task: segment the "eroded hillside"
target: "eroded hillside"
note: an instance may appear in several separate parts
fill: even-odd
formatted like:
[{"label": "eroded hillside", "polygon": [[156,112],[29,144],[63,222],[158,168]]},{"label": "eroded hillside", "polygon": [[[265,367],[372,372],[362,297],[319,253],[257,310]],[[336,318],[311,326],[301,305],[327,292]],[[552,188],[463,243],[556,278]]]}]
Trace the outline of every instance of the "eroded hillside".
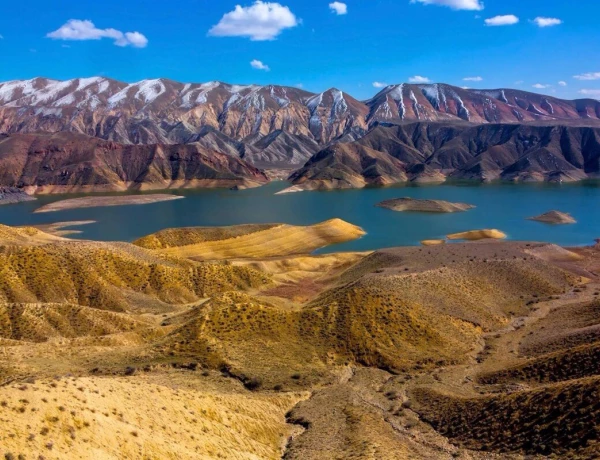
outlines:
[{"label": "eroded hillside", "polygon": [[[598,451],[598,324],[600,247],[569,251],[552,245],[485,240],[428,247],[387,249],[371,253],[309,255],[316,246],[360,237],[361,230],[341,220],[309,227],[284,229],[277,225],[203,229],[171,229],[141,239],[137,244],[72,241],[36,230],[1,227],[2,283],[0,306],[0,444],[4,455],[55,458],[74,454],[86,458],[408,458],[519,459],[552,456],[591,459]],[[273,250],[242,258],[248,235],[274,241]],[[205,256],[206,244],[234,249]],[[167,251],[194,248],[187,253]]]}]

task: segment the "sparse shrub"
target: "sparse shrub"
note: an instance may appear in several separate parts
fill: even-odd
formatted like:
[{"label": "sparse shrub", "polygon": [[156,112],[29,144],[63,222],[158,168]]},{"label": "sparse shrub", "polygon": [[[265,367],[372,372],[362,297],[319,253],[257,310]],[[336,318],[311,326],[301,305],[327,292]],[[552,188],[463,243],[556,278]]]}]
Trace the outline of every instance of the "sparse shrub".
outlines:
[{"label": "sparse shrub", "polygon": [[257,377],[252,377],[254,378],[245,379],[243,383],[246,389],[251,390],[249,391],[254,391],[261,387],[262,385],[262,381],[261,379]]}]

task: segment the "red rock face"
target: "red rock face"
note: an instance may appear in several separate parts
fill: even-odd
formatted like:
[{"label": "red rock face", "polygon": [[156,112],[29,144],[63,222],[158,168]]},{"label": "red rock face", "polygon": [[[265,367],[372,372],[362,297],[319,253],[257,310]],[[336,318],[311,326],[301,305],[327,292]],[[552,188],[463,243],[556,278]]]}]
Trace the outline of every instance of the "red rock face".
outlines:
[{"label": "red rock face", "polygon": [[42,193],[88,191],[162,189],[166,188],[256,186],[267,182],[268,178],[259,170],[241,159],[206,149],[197,144],[147,145],[126,145],[72,133],[51,134],[15,134],[0,138],[0,184]]}]

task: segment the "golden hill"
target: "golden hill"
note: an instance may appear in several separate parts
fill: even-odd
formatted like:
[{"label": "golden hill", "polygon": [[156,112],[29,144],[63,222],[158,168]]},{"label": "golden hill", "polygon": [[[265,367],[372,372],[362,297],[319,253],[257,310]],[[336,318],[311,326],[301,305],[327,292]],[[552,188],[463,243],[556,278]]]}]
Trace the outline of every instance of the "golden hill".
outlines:
[{"label": "golden hill", "polygon": [[12,227],[0,224],[0,245],[38,245],[62,240],[60,238],[43,232],[33,227]]},{"label": "golden hill", "polygon": [[39,246],[0,246],[0,302],[17,303],[69,303],[109,310],[121,311],[135,307],[147,309],[168,309],[168,304],[191,303],[221,291],[262,286],[269,282],[266,276],[252,269],[224,264],[205,264],[162,256],[126,243],[61,242]]},{"label": "golden hill", "polygon": [[161,253],[173,256],[206,260],[246,258],[251,259],[307,254],[321,247],[356,239],[366,234],[362,229],[339,219],[334,219],[307,227],[282,224],[266,225],[248,225],[225,228],[214,228],[170,229],[137,240],[134,244],[151,249],[159,249]]},{"label": "golden hill", "polygon": [[[419,367],[428,368],[465,362],[478,346],[484,330],[498,330],[506,325],[511,314],[526,311],[523,298],[563,293],[572,279],[559,269],[537,259],[525,260],[524,248],[516,244],[499,246],[493,243],[432,247],[430,256],[417,247],[379,251],[365,258],[341,276],[338,287],[327,290],[303,307],[290,310],[269,302],[267,297],[260,298],[233,292],[214,297],[201,306],[161,343],[158,349],[184,356],[202,356],[214,365],[227,366],[236,374],[262,379],[266,385],[289,384],[289,369],[294,368],[308,379],[326,371],[328,364],[356,363],[401,372]],[[448,266],[441,269],[429,269],[434,260],[445,260]],[[497,257],[492,261],[480,256],[486,252]],[[453,257],[460,261],[451,263]],[[522,258],[514,260],[518,253]]]},{"label": "golden hill", "polygon": [[0,304],[0,338],[36,342],[40,342],[55,338],[94,337],[145,329],[148,325],[128,315],[105,311],[87,307],[63,303],[61,304]]}]

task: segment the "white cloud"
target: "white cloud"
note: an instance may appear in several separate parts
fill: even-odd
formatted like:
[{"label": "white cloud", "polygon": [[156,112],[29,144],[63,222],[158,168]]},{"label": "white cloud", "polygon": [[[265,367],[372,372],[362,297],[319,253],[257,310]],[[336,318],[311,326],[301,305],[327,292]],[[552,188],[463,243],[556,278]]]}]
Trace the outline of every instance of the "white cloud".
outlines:
[{"label": "white cloud", "polygon": [[599,80],[600,78],[600,72],[589,72],[591,73],[586,73],[578,75],[575,75],[574,78],[578,80],[588,81],[595,80]]},{"label": "white cloud", "polygon": [[544,89],[549,88],[552,86],[548,84],[546,84],[537,83],[531,86],[534,88],[539,89]]},{"label": "white cloud", "polygon": [[266,71],[270,71],[270,70],[269,66],[264,64],[262,61],[254,59],[254,60],[251,61],[250,64],[254,69]]},{"label": "white cloud", "polygon": [[599,99],[600,99],[600,89],[583,89],[579,91],[580,94],[594,98]]},{"label": "white cloud", "polygon": [[483,81],[483,78],[480,76],[476,76],[474,77],[467,77],[463,78],[463,81],[466,81],[479,82]]},{"label": "white cloud", "polygon": [[347,14],[347,4],[341,2],[335,1],[331,3],[330,2],[329,7],[332,11],[333,12],[338,15],[343,15]]},{"label": "white cloud", "polygon": [[542,28],[556,26],[562,24],[563,22],[562,20],[557,18],[541,17],[536,17],[533,21],[536,25]]},{"label": "white cloud", "polygon": [[383,88],[388,86],[388,84],[387,83],[375,81],[375,82],[372,83],[373,87],[378,88]]},{"label": "white cloud", "polygon": [[484,4],[479,0],[411,0],[411,3],[421,3],[425,5],[433,5],[444,6],[449,7],[456,10],[475,10],[479,11],[484,9]]},{"label": "white cloud", "polygon": [[431,81],[429,78],[417,75],[416,76],[410,77],[409,80],[410,83],[430,83]]},{"label": "white cloud", "polygon": [[219,37],[248,37],[254,41],[274,40],[284,29],[297,26],[299,22],[295,15],[291,12],[289,8],[278,3],[265,2],[258,0],[253,5],[246,7],[236,5],[235,9],[222,17],[218,24],[212,27],[209,31],[209,35]]},{"label": "white cloud", "polygon": [[559,81],[558,83],[559,85],[564,87],[568,86],[567,82],[563,81]]},{"label": "white cloud", "polygon": [[522,80],[518,80],[517,82],[516,80],[514,84],[518,86],[523,84],[525,82]]},{"label": "white cloud", "polygon": [[485,20],[485,24],[488,26],[502,26],[513,25],[519,23],[519,18],[514,15],[499,15]]},{"label": "white cloud", "polygon": [[297,88],[302,88],[305,86],[301,83],[299,83],[294,86]]},{"label": "white cloud", "polygon": [[103,38],[108,38],[114,40],[114,44],[121,47],[128,46],[132,46],[140,48],[144,48],[148,42],[147,38],[142,34],[138,32],[122,32],[113,28],[101,29],[97,28],[91,20],[83,20],[71,19],[57,30],[47,34],[46,37],[61,40],[99,40]]}]

